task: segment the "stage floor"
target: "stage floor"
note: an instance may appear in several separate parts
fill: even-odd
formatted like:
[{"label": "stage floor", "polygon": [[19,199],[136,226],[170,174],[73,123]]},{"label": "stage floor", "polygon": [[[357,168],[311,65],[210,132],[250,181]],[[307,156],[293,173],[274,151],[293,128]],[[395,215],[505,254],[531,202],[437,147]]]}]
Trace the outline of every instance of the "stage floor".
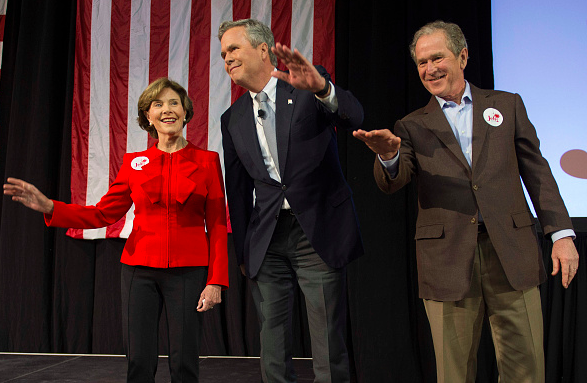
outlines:
[{"label": "stage floor", "polygon": [[[49,383],[82,382],[104,383],[125,382],[126,378],[126,360],[124,356],[115,355],[43,354],[0,353],[0,383],[9,382]],[[259,362],[259,358],[249,357],[200,357],[200,383],[261,383]],[[298,383],[312,383],[314,378],[311,359],[294,359],[294,364],[298,377]],[[170,382],[169,370],[166,357],[160,357],[155,382],[160,383]]]}]

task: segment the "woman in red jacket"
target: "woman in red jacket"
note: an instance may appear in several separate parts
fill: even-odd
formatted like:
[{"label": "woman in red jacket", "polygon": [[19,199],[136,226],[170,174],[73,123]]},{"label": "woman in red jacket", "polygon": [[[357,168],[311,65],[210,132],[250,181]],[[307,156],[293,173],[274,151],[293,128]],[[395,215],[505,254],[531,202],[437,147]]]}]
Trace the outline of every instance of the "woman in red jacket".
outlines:
[{"label": "woman in red jacket", "polygon": [[126,154],[118,174],[107,193],[95,206],[82,206],[50,200],[33,185],[15,178],[9,178],[4,186],[4,194],[11,195],[13,200],[44,214],[45,222],[50,226],[86,229],[106,226],[117,222],[135,204],[133,228],[122,253],[121,289],[124,344],[128,362],[127,382],[153,382],[158,360],[158,326],[163,303],[165,303],[169,332],[169,360],[172,382],[197,382],[201,312],[212,308],[221,301],[221,290],[228,288],[227,234],[224,189],[218,153],[196,148],[183,137],[183,127],[193,116],[192,103],[183,87],[167,78],[160,78],[149,85],[138,100],[138,124],[157,140],[157,144],[142,152]]}]

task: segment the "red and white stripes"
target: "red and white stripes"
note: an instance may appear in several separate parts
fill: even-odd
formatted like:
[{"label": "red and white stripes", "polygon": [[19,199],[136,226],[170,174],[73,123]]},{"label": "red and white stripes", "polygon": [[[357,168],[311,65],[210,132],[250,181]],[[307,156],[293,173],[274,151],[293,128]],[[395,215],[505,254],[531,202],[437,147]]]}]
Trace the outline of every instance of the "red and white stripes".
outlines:
[{"label": "red and white stripes", "polygon": [[4,33],[5,19],[6,15],[7,1],[9,0],[0,0],[0,74],[1,72],[1,66],[3,49]]},{"label": "red and white stripes", "polygon": [[[224,70],[217,33],[221,21],[253,17],[271,26],[277,41],[298,49],[313,62],[324,66],[334,75],[334,0],[135,0],[125,1],[103,0],[78,0],[74,95],[72,121],[72,202],[83,205],[96,204],[106,192],[121,166],[124,153],[145,150],[155,142],[136,123],[138,97],[149,83],[159,77],[168,76],[185,87],[194,103],[195,116],[186,127],[185,137],[197,146],[222,153],[220,126],[220,116],[245,90],[233,84]],[[124,219],[108,228],[89,230],[68,230],[71,237],[91,239],[128,236],[132,227],[133,209]]]}]

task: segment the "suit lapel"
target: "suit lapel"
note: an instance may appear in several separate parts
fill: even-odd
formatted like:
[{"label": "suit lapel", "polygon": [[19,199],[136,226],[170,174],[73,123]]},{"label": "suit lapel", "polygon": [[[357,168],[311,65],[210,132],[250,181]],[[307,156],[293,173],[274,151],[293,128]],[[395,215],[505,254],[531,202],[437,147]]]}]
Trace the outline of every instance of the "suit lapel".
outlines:
[{"label": "suit lapel", "polygon": [[436,98],[432,96],[430,101],[424,109],[425,116],[424,116],[423,121],[427,128],[434,132],[434,133],[459,160],[463,165],[466,168],[470,171],[470,167],[455,136],[455,135],[451,128],[449,123]]},{"label": "suit lapel", "polygon": [[477,163],[485,142],[489,129],[489,125],[484,121],[483,113],[486,109],[494,105],[487,99],[488,93],[471,85],[471,93],[473,100],[473,134],[472,151],[473,153],[472,164],[473,169]]},{"label": "suit lapel", "polygon": [[240,98],[244,98],[241,102],[233,104],[234,116],[232,119],[231,124],[233,134],[240,135],[242,142],[255,166],[261,171],[261,174],[266,174],[268,180],[271,179],[264,163],[262,154],[257,134],[256,127],[255,118],[253,114],[253,104],[249,93],[247,92]]},{"label": "suit lapel", "polygon": [[288,83],[279,80],[277,84],[276,93],[276,109],[275,113],[277,146],[278,150],[279,164],[279,171],[282,178],[283,179],[288,152],[289,144],[291,123],[297,94],[293,92],[295,88],[294,88]]}]

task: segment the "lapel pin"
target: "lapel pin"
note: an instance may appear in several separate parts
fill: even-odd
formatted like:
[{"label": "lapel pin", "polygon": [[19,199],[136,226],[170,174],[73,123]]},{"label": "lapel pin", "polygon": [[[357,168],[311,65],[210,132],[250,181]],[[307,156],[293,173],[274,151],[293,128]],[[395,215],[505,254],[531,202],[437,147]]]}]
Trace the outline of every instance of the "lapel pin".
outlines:
[{"label": "lapel pin", "polygon": [[503,121],[503,117],[501,113],[497,109],[491,108],[487,108],[483,113],[483,117],[486,122],[490,125],[496,127],[501,125]]},{"label": "lapel pin", "polygon": [[141,157],[136,157],[132,160],[131,165],[131,167],[135,170],[142,170],[142,167],[148,164],[149,162],[149,158],[144,156],[139,156]]},{"label": "lapel pin", "polygon": [[293,100],[292,99],[288,99],[288,105],[292,105],[293,104]]}]

